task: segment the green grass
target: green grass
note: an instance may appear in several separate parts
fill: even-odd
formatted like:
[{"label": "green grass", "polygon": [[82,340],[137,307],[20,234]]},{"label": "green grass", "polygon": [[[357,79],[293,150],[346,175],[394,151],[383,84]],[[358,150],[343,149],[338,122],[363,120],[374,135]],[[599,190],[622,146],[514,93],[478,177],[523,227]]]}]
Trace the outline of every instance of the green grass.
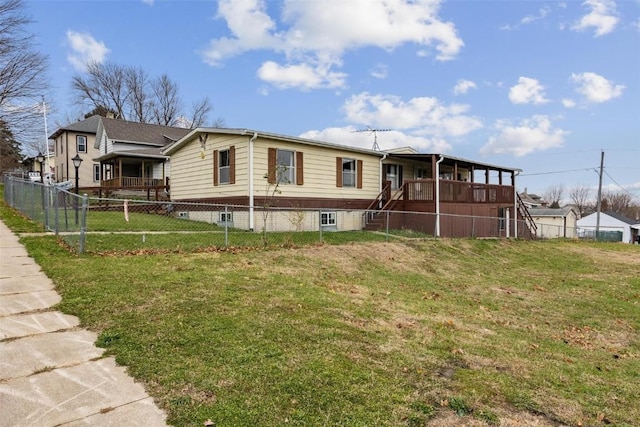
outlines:
[{"label": "green grass", "polygon": [[[353,243],[259,250],[162,253],[131,256],[74,255],[51,236],[21,239],[62,293],[61,310],[79,316],[84,326],[99,333],[98,343],[142,383],[169,415],[170,424],[181,426],[201,425],[209,418],[218,426],[344,425],[355,426],[420,426],[442,416],[492,425],[533,415],[570,425],[597,426],[633,426],[640,417],[640,278],[638,274],[639,246],[565,241],[438,240]],[[6,209],[0,209],[4,222]]]}]

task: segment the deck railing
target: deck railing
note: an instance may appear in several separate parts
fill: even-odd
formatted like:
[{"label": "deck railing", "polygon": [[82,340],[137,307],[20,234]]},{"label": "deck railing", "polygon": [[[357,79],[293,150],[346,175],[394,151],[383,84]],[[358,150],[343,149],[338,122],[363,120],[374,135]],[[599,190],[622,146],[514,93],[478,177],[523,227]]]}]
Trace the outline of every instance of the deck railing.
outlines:
[{"label": "deck railing", "polygon": [[[512,186],[508,186],[492,184],[486,184],[447,180],[439,180],[440,188],[440,201],[445,202],[468,203],[514,203],[514,192]],[[435,201],[435,180],[429,179],[420,179],[418,180],[406,180],[404,183],[405,191],[404,193],[405,201]]]}]

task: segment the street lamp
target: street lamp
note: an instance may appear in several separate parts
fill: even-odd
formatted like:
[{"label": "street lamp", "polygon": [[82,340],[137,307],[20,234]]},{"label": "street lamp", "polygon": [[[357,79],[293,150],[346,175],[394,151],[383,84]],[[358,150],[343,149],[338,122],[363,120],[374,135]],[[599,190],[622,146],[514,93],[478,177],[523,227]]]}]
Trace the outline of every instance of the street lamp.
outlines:
[{"label": "street lamp", "polygon": [[36,161],[39,163],[40,171],[40,182],[43,183],[43,167],[44,157],[42,153],[40,151],[36,157]]},{"label": "street lamp", "polygon": [[[75,170],[75,192],[77,196],[79,193],[79,168],[83,160],[78,153],[71,159],[73,163]],[[76,195],[75,202],[75,218],[76,226],[78,223],[78,201]]]}]

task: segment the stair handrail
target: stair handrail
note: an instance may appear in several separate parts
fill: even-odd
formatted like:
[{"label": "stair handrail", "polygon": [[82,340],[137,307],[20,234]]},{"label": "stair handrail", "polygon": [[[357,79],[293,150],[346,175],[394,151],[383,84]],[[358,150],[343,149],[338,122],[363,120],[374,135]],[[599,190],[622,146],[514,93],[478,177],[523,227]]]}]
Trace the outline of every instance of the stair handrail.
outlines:
[{"label": "stair handrail", "polygon": [[530,233],[535,237],[537,236],[537,227],[526,206],[518,193],[516,193],[518,204],[518,208],[523,217],[528,228]]}]

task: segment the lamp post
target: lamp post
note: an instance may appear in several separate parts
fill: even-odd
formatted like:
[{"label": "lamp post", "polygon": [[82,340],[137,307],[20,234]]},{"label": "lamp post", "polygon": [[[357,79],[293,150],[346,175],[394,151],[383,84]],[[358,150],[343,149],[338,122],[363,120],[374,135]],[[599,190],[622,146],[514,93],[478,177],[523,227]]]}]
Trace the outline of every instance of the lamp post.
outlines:
[{"label": "lamp post", "polygon": [[[79,168],[83,160],[78,153],[71,159],[73,163],[75,170],[75,192],[77,196],[79,193]],[[75,218],[76,226],[78,223],[78,201],[76,196],[75,201]]]},{"label": "lamp post", "polygon": [[44,157],[42,153],[40,152],[39,152],[35,160],[39,163],[40,171],[40,182],[43,183],[43,167]]}]

